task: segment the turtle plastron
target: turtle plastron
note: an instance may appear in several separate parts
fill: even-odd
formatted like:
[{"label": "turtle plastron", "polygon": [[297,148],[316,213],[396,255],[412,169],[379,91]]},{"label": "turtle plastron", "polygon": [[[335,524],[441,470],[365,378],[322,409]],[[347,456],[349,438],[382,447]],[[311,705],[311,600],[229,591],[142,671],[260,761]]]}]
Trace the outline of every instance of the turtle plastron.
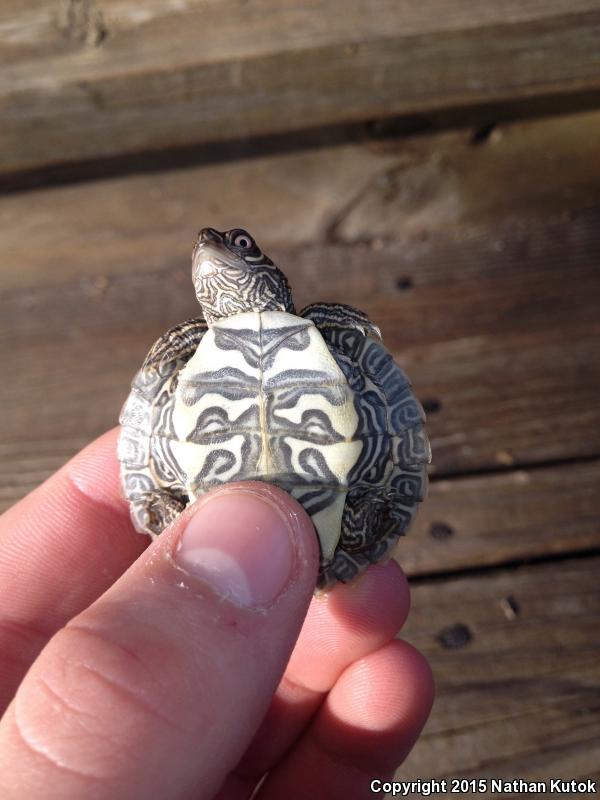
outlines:
[{"label": "turtle plastron", "polygon": [[364,312],[342,304],[313,303],[296,315],[287,279],[244,230],[236,229],[223,233],[207,227],[200,232],[193,255],[193,282],[204,316],[174,326],[155,343],[135,378],[120,417],[122,428],[119,444],[122,486],[137,530],[156,536],[190,503],[213,488],[233,480],[262,480],[282,487],[299,501],[313,520],[322,552],[318,584],[321,588],[356,579],[371,564],[388,560],[399,537],[407,530],[427,489],[427,468],[431,455],[424,429],[424,411],[412,392],[409,380],[382,344],[381,333]]}]

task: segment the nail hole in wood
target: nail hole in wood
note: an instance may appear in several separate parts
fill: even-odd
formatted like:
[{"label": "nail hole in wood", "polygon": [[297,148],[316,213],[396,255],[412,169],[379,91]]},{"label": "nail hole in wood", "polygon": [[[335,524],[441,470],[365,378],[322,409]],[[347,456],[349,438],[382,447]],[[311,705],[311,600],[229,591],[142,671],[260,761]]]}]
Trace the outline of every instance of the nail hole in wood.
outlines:
[{"label": "nail hole in wood", "polygon": [[426,414],[434,414],[439,412],[442,408],[442,404],[440,400],[435,398],[427,398],[422,401],[422,405],[424,410]]},{"label": "nail hole in wood", "polygon": [[396,288],[400,291],[407,291],[413,288],[413,281],[411,277],[407,276],[403,276],[396,280]]},{"label": "nail hole in wood", "polygon": [[478,128],[472,133],[470,142],[474,146],[478,146],[483,144],[487,142],[496,127],[496,123],[489,123]]},{"label": "nail hole in wood", "polygon": [[429,532],[431,537],[436,540],[444,540],[450,538],[454,533],[454,529],[449,525],[443,522],[432,522]]},{"label": "nail hole in wood", "polygon": [[458,649],[463,647],[472,641],[473,636],[470,630],[466,625],[459,623],[441,631],[436,638],[445,649]]}]

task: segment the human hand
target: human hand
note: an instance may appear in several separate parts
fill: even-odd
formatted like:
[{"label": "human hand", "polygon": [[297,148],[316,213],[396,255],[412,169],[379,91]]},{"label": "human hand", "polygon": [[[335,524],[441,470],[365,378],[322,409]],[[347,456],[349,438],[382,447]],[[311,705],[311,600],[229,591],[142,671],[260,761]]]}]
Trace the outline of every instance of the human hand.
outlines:
[{"label": "human hand", "polygon": [[311,600],[317,570],[318,548],[312,524],[300,506],[285,493],[264,484],[237,484],[218,490],[196,503],[153,543],[133,531],[125,502],[120,497],[115,449],[116,430],[98,439],[0,519],[0,714],[0,796],[5,800],[78,799],[103,800],[247,799],[264,774],[269,773],[255,796],[261,800],[370,797],[370,780],[387,777],[412,748],[430,711],[433,694],[431,673],[424,658],[410,645],[393,639],[408,614],[410,592],[397,564],[372,567],[360,581]]}]

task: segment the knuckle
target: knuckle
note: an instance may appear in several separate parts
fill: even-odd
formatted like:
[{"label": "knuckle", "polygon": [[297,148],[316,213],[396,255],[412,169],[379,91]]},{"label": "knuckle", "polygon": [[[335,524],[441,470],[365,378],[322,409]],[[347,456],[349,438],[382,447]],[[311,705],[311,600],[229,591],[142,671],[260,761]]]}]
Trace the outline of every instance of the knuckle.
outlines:
[{"label": "knuckle", "polygon": [[61,771],[88,780],[111,780],[138,773],[144,769],[147,743],[165,736],[165,728],[171,738],[178,726],[152,697],[156,686],[149,671],[133,652],[112,639],[104,630],[72,623],[53,638],[21,687],[15,699],[15,721],[22,744],[40,760]]},{"label": "knuckle", "polygon": [[90,697],[107,712],[120,717],[124,714],[134,723],[136,719],[146,730],[149,723],[179,727],[162,707],[167,706],[168,688],[160,678],[162,650],[137,650],[135,644],[126,644],[109,629],[103,626],[76,621],[71,623],[62,632],[65,638],[70,640],[63,652],[63,667],[71,685],[77,686],[84,699]]}]

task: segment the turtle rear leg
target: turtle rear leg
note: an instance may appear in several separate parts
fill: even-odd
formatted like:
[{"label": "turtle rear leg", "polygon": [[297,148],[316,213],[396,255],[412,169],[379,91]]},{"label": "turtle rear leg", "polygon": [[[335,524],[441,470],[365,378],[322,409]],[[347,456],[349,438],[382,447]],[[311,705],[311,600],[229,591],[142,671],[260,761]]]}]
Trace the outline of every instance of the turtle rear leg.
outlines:
[{"label": "turtle rear leg", "polygon": [[187,506],[189,499],[185,494],[176,490],[156,489],[141,493],[130,501],[130,513],[136,530],[149,534],[153,537],[158,536]]}]

